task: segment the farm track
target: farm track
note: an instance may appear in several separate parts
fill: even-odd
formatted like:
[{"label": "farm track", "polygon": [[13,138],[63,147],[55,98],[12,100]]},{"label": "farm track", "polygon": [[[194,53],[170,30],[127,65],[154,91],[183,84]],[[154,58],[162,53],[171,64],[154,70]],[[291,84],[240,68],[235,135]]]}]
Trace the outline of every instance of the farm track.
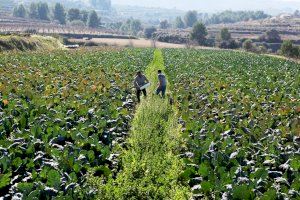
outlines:
[{"label": "farm track", "polygon": [[177,121],[177,109],[169,104],[168,98],[162,99],[153,94],[157,80],[157,69],[165,70],[164,63],[161,50],[156,50],[153,61],[146,70],[146,74],[152,84],[149,90],[148,98],[143,100],[137,108],[135,116],[132,123],[131,135],[128,139],[128,144],[127,149],[122,150],[122,169],[117,175],[116,179],[110,179],[106,184],[102,184],[99,189],[100,193],[98,198],[101,199],[189,199],[190,195],[188,184],[180,180],[180,176],[184,169],[184,162],[179,158],[180,150],[184,145],[181,135],[180,128]]}]

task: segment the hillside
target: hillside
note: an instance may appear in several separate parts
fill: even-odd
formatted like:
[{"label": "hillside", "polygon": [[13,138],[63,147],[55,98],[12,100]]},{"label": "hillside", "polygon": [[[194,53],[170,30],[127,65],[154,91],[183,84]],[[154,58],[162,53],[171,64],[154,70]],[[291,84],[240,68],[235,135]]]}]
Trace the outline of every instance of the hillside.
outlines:
[{"label": "hillside", "polygon": [[9,35],[3,35],[1,36],[0,37],[0,52],[3,51],[11,51],[15,50],[18,51],[22,51],[51,50],[55,50],[64,49],[64,47],[62,43],[58,40],[50,36],[46,37],[35,35],[29,36]]},{"label": "hillside", "polygon": [[285,39],[300,40],[300,17],[293,16],[289,14],[283,14],[278,16],[266,19],[241,22],[234,23],[230,24],[222,24],[212,25],[208,26],[210,33],[215,34],[219,32],[222,27],[227,27],[235,38],[249,37],[250,38],[257,38],[268,30],[273,29],[278,30],[284,40]]},{"label": "hillside", "polygon": [[197,1],[193,0],[184,0],[186,1],[178,0],[165,0],[161,1],[145,0],[140,1],[132,0],[112,0],[112,4],[119,4],[123,5],[125,4],[133,6],[155,7],[170,8],[175,8],[185,10],[196,10],[200,12],[207,12],[212,13],[217,12],[228,9],[235,11],[240,10],[263,10],[270,14],[276,15],[283,12],[291,12],[296,9],[300,9],[300,2],[296,0],[263,0],[265,1],[258,0],[254,0],[250,1],[246,0],[225,0],[227,1],[221,0]]}]

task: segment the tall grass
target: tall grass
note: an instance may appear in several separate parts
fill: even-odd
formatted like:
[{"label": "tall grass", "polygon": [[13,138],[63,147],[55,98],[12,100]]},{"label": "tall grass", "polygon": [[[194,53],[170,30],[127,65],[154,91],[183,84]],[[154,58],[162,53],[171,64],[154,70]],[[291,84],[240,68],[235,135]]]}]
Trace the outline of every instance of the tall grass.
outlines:
[{"label": "tall grass", "polygon": [[37,51],[37,50],[41,51],[56,50],[60,50],[65,49],[63,45],[58,39],[48,36],[33,35],[29,36],[13,35],[3,35],[5,36],[0,36],[0,52],[3,51]]}]

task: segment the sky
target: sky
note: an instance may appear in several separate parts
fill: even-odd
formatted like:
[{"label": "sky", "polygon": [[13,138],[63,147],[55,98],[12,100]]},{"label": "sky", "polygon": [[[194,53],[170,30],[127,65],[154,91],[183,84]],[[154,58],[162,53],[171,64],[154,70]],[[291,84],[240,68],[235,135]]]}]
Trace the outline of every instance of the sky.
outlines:
[{"label": "sky", "polygon": [[133,5],[151,7],[174,8],[185,10],[191,10],[191,9],[199,11],[208,12],[212,12],[224,10],[249,10],[280,11],[289,11],[293,10],[300,9],[300,0],[112,0],[112,4],[127,5]]}]

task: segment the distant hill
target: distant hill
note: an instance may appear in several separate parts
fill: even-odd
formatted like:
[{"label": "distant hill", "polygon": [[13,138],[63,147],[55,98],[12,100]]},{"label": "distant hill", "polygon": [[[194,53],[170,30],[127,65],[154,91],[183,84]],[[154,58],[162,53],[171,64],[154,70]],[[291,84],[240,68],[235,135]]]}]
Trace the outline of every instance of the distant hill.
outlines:
[{"label": "distant hill", "polygon": [[250,0],[252,1],[246,0],[209,0],[205,1],[187,0],[181,1],[183,0],[122,0],[112,0],[112,5],[125,5],[138,6],[151,7],[174,8],[182,10],[196,10],[200,12],[207,12],[212,13],[230,9],[235,11],[238,10],[262,10],[272,15],[276,15],[282,12],[291,12],[297,9],[300,9],[300,0]]},{"label": "distant hill", "polygon": [[178,16],[183,16],[186,12],[181,10],[175,9],[171,9],[152,7],[131,6],[121,5],[113,5],[114,9],[115,10],[117,14],[116,18],[124,19],[129,18],[133,18],[142,20],[144,22],[154,24],[158,24],[160,20],[168,19],[166,20],[171,21],[172,21]]}]

